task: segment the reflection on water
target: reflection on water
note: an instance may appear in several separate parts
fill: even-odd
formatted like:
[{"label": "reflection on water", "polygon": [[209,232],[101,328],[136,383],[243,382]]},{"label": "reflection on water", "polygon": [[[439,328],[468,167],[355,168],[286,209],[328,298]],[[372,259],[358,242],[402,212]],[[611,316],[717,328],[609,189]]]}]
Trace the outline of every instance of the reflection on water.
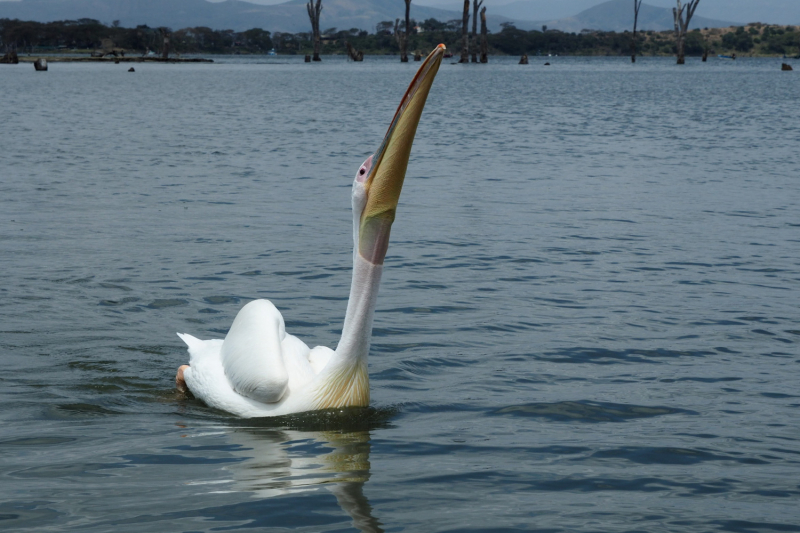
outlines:
[{"label": "reflection on water", "polygon": [[227,433],[226,439],[231,445],[231,455],[242,460],[229,462],[222,468],[231,475],[230,479],[208,483],[200,481],[191,484],[207,486],[211,493],[250,492],[253,498],[272,498],[307,491],[326,490],[333,494],[340,508],[352,518],[354,527],[365,533],[382,532],[379,520],[372,515],[372,508],[364,492],[364,486],[370,477],[370,432],[366,430],[350,432],[342,431],[324,431],[314,432],[253,427],[241,427]]}]

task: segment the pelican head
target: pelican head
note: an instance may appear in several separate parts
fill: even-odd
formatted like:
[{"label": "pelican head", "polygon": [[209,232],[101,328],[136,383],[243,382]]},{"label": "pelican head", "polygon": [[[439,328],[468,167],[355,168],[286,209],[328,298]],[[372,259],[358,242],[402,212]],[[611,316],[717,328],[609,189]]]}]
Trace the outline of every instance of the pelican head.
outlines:
[{"label": "pelican head", "polygon": [[446,49],[444,44],[439,44],[426,58],[405,93],[383,140],[377,151],[364,162],[356,174],[353,190],[353,202],[354,216],[360,215],[356,223],[356,241],[357,253],[363,258],[373,264],[379,265],[383,263],[387,251],[390,231],[395,215],[417,127],[430,89],[437,73]]}]

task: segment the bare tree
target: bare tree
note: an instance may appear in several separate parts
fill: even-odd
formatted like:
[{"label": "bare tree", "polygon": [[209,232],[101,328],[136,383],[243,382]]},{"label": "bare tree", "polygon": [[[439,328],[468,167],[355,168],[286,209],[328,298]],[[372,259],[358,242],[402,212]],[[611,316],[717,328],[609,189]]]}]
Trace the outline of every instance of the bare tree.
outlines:
[{"label": "bare tree", "polygon": [[321,0],[317,0],[315,5],[313,0],[309,0],[308,4],[306,5],[312,28],[313,54],[313,61],[321,61],[320,54],[321,49],[320,20],[320,14],[322,7]]},{"label": "bare tree", "polygon": [[637,34],[637,28],[639,12],[642,2],[642,0],[634,0],[634,20],[633,33],[631,45],[631,59],[632,63],[636,63],[636,56]]},{"label": "bare tree", "polygon": [[[171,33],[169,28],[161,27],[159,31],[162,38],[162,59],[166,60],[169,56],[170,48],[170,37]],[[113,42],[111,42],[112,47],[113,49]],[[114,53],[116,58],[117,53]]]},{"label": "bare tree", "polygon": [[702,58],[702,62],[707,62],[707,60],[709,52],[709,45],[708,34],[704,34],[704,50]]},{"label": "bare tree", "polygon": [[700,0],[689,0],[687,4],[683,5],[681,0],[677,0],[677,7],[673,9],[674,23],[677,45],[677,64],[681,65],[685,63],[685,40],[690,21],[698,5]]},{"label": "bare tree", "polygon": [[469,39],[468,29],[470,6],[470,0],[464,0],[464,5],[462,19],[462,51],[459,63],[469,63],[468,37]]},{"label": "bare tree", "polygon": [[481,24],[481,32],[480,55],[480,63],[488,63],[488,45],[487,34],[486,11],[486,7],[483,7],[480,12]]},{"label": "bare tree", "polygon": [[394,30],[395,36],[400,50],[401,62],[408,62],[408,55],[407,53],[409,37],[411,33],[410,20],[409,16],[410,14],[410,6],[411,0],[405,0],[405,29],[401,30],[399,25],[400,19],[396,19]]},{"label": "bare tree", "polygon": [[411,0],[405,0],[405,35],[404,44],[405,44],[401,57],[401,62],[408,62],[407,50],[409,38],[411,34],[410,17],[410,8]]},{"label": "bare tree", "polygon": [[397,42],[401,57],[401,62],[408,62],[407,51],[407,36],[405,32],[400,28],[400,20],[399,18],[395,20],[394,31],[394,35]]},{"label": "bare tree", "polygon": [[477,25],[479,9],[483,3],[483,0],[473,0],[472,28],[471,43],[471,60],[474,64],[478,62],[477,53],[478,46],[477,35]]}]

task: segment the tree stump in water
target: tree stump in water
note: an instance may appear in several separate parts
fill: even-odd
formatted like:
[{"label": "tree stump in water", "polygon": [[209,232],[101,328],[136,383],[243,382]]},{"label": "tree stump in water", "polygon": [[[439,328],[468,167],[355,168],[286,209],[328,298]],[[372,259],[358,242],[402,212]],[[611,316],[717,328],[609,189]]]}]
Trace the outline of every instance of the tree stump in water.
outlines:
[{"label": "tree stump in water", "polygon": [[1,59],[0,57],[0,63],[13,64],[18,64],[19,62],[18,56],[16,50],[11,50],[6,53]]},{"label": "tree stump in water", "polygon": [[684,5],[678,0],[678,7],[673,9],[673,15],[677,54],[677,65],[685,65],[685,49],[686,37],[690,22],[698,5],[700,0],[688,0],[688,4]]},{"label": "tree stump in water", "polygon": [[791,65],[784,63],[782,63],[781,71],[792,71],[793,69]]},{"label": "tree stump in water", "polygon": [[[408,58],[407,49],[410,26],[409,19],[406,17],[406,22],[405,31],[400,29],[400,20],[399,18],[395,20],[394,32],[395,38],[397,42],[400,53],[400,62],[408,62]],[[410,0],[406,0],[406,4],[407,8],[406,13],[408,18],[408,8],[410,5]]]},{"label": "tree stump in water", "polygon": [[349,41],[345,41],[345,45],[349,56],[353,61],[363,61],[363,52],[355,49]]},{"label": "tree stump in water", "polygon": [[548,62],[547,62],[543,65],[548,66],[552,65]]},{"label": "tree stump in water", "polygon": [[131,68],[129,68],[128,72],[135,72],[135,70],[132,66]]},{"label": "tree stump in water", "polygon": [[473,0],[472,22],[471,45],[471,63],[478,63],[478,47],[479,49],[477,34],[477,22],[479,18],[479,12],[484,0]]},{"label": "tree stump in water", "polygon": [[36,71],[47,71],[48,67],[46,59],[42,58],[38,58],[34,63],[34,66]]},{"label": "tree stump in water", "polygon": [[487,36],[486,13],[486,7],[482,7],[480,12],[481,24],[480,54],[480,63],[488,63],[488,45]]},{"label": "tree stump in water", "polygon": [[313,0],[310,0],[306,5],[312,28],[313,56],[313,61],[321,61],[320,54],[322,46],[321,41],[321,36],[319,23],[320,21],[320,13],[322,8],[321,4],[321,0],[317,0],[315,5]]},{"label": "tree stump in water", "polygon": [[414,61],[421,61],[421,57],[422,57],[421,53],[418,51],[416,51],[414,55]]},{"label": "tree stump in water", "polygon": [[633,32],[631,44],[631,59],[632,63],[636,63],[636,59],[637,29],[638,19],[640,8],[641,8],[642,0],[634,0],[634,17]]},{"label": "tree stump in water", "polygon": [[523,54],[519,62],[520,65],[525,65],[529,64],[529,62],[527,54]]},{"label": "tree stump in water", "polygon": [[304,62],[308,63],[311,62],[311,56],[309,55],[305,55]]},{"label": "tree stump in water", "polygon": [[468,35],[468,24],[469,20],[470,4],[469,0],[464,0],[464,5],[462,19],[462,48],[459,63],[469,63],[469,53],[468,44],[469,40]]}]

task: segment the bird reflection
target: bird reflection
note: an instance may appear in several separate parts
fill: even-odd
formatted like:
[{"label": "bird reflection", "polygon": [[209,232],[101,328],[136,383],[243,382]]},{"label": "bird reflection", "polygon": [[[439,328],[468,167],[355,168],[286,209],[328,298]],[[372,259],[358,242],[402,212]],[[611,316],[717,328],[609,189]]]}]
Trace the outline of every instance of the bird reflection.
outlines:
[{"label": "bird reflection", "polygon": [[249,492],[258,498],[267,498],[323,488],[331,492],[335,497],[340,508],[351,517],[356,528],[365,533],[383,533],[379,522],[372,514],[372,508],[362,489],[370,476],[370,431],[343,432],[339,431],[320,431],[316,432],[263,428],[237,428],[227,434],[227,440],[236,447],[230,452],[242,458],[240,462],[226,464],[225,468],[232,476],[229,486],[219,488],[214,492]]}]

